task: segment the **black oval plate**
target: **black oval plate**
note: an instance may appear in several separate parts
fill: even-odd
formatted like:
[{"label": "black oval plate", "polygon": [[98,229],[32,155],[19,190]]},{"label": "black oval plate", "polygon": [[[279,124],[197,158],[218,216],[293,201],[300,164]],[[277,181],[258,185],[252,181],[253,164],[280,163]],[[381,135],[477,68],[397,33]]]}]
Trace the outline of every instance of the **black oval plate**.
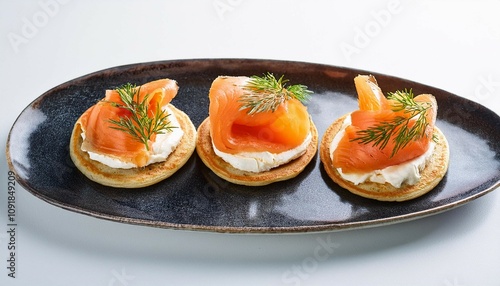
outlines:
[{"label": "black oval plate", "polygon": [[[7,158],[10,169],[16,173],[18,182],[35,196],[62,208],[113,221],[158,227],[225,232],[300,232],[347,229],[392,223],[430,215],[462,205],[491,191],[500,185],[500,117],[481,105],[439,89],[403,79],[365,71],[311,63],[267,60],[227,59],[201,59],[197,60],[178,60],[136,64],[107,69],[66,82],[41,95],[22,112],[12,127],[7,143]],[[437,125],[449,139],[451,156],[448,173],[437,187],[426,195],[410,201],[399,203],[380,202],[355,196],[329,180],[317,155],[297,178],[263,187],[245,187],[229,183],[219,178],[206,168],[196,154],[172,177],[153,186],[141,189],[118,189],[102,186],[87,179],[76,169],[69,157],[68,146],[73,124],[84,111],[104,96],[104,91],[129,82],[139,84],[165,77],[176,79],[180,87],[179,93],[172,103],[187,113],[197,127],[208,114],[208,92],[212,81],[219,75],[259,75],[270,71],[278,75],[284,74],[291,82],[304,84],[315,92],[307,106],[321,136],[333,120],[357,108],[356,94],[353,79],[358,74],[374,74],[384,92],[412,87],[415,94],[431,93],[436,96],[439,106]]]}]

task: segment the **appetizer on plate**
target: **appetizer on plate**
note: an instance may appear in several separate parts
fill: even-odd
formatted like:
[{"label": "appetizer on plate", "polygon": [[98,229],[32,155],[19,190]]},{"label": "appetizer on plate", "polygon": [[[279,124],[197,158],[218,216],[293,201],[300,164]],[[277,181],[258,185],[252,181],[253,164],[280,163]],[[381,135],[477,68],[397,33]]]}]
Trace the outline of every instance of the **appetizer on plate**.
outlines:
[{"label": "appetizer on plate", "polygon": [[172,175],[185,164],[195,150],[196,130],[189,117],[183,112],[169,103],[177,95],[178,87],[176,81],[169,79],[161,79],[139,86],[126,84],[114,90],[107,90],[103,99],[83,113],[75,123],[70,142],[70,155],[77,168],[91,180],[101,184],[114,187],[131,188],[145,187],[156,183]]},{"label": "appetizer on plate", "polygon": [[213,81],[209,94],[210,103],[209,108],[209,115],[198,128],[197,152],[204,163],[218,176],[230,182],[243,185],[254,186],[266,185],[275,182],[289,179],[298,175],[314,157],[317,150],[318,136],[316,127],[302,102],[306,100],[311,93],[304,85],[295,85],[287,86],[287,81],[281,77],[277,79],[270,72],[262,76],[244,77],[220,76]]},{"label": "appetizer on plate", "polygon": [[437,103],[434,97],[429,94],[413,95],[412,91],[397,91],[385,97],[373,76],[359,75],[354,80],[358,95],[359,109],[336,120],[328,127],[320,144],[320,158],[329,177],[339,185],[355,194],[368,198],[384,201],[403,201],[412,199],[431,191],[441,180],[447,171],[449,160],[449,149],[447,140],[436,125]]}]

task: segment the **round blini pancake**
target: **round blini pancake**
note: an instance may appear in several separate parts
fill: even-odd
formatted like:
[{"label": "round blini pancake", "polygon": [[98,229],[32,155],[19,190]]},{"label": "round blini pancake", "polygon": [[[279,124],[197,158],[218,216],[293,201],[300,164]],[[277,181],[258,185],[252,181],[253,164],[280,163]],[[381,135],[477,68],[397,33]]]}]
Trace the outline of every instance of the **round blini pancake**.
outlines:
[{"label": "round blini pancake", "polygon": [[70,156],[76,167],[87,177],[91,180],[106,186],[125,188],[137,188],[149,186],[159,182],[171,176],[186,163],[194,151],[196,144],[196,129],[188,116],[180,110],[169,104],[168,107],[172,110],[180,125],[180,128],[185,132],[180,142],[171,154],[167,157],[166,161],[154,163],[144,167],[127,169],[112,168],[95,160],[91,160],[87,152],[81,150],[82,139],[81,134],[82,131],[78,120],[74,127],[70,142]]},{"label": "round blini pancake", "polygon": [[381,201],[406,201],[420,196],[432,190],[442,179],[447,172],[449,161],[449,146],[445,136],[437,127],[434,127],[434,134],[437,138],[437,142],[433,154],[422,171],[420,180],[414,185],[403,184],[399,189],[388,183],[382,184],[371,182],[367,182],[356,185],[349,181],[343,179],[337,170],[333,165],[330,155],[330,145],[334,137],[341,129],[344,119],[349,115],[345,115],[334,122],[328,127],[324,135],[320,144],[320,158],[327,173],[334,182],[351,192],[360,196]]},{"label": "round blini pancake", "polygon": [[239,170],[235,168],[225,161],[214,152],[212,144],[212,140],[210,134],[210,121],[207,117],[198,128],[198,136],[196,145],[196,149],[198,154],[206,166],[212,170],[218,176],[232,183],[249,186],[261,186],[270,184],[276,182],[291,179],[301,173],[317,152],[318,140],[318,136],[317,129],[311,119],[310,130],[312,137],[311,141],[303,155],[283,165],[279,166],[267,171],[257,173]]}]

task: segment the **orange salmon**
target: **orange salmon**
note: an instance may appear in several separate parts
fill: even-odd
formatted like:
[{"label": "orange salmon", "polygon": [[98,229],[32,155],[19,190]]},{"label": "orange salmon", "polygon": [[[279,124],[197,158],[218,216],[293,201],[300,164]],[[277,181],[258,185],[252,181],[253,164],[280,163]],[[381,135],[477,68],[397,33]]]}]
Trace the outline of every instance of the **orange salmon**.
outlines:
[{"label": "orange salmon", "polygon": [[285,100],[274,112],[268,111],[248,114],[248,109],[241,109],[240,97],[246,92],[244,88],[249,79],[248,77],[229,77],[221,76],[213,81],[209,94],[210,104],[209,109],[210,131],[213,143],[218,150],[226,153],[233,154],[241,152],[260,152],[267,151],[273,153],[280,153],[297,147],[305,140],[310,130],[309,115],[305,106],[297,99]]},{"label": "orange salmon", "polygon": [[415,123],[416,119],[410,117],[409,113],[402,111],[394,111],[394,106],[396,102],[385,97],[372,76],[359,76],[355,78],[355,83],[358,95],[359,110],[354,111],[351,115],[352,124],[345,129],[345,133],[333,155],[333,165],[337,168],[342,168],[343,173],[352,173],[369,172],[404,163],[417,157],[422,155],[428,150],[433,134],[437,111],[437,103],[433,95],[427,94],[418,95],[413,100],[418,103],[424,103],[431,107],[427,109],[425,115],[428,124],[425,128],[424,135],[410,142],[394,154],[395,140],[398,129],[391,136],[386,146],[382,148],[373,145],[373,143],[364,143],[354,139],[359,137],[359,131],[367,129],[381,123],[394,121],[398,117],[410,119],[408,127],[412,127]]},{"label": "orange salmon", "polygon": [[[149,152],[143,143],[135,139],[129,134],[123,131],[117,130],[112,128],[114,125],[108,120],[115,120],[119,121],[121,117],[126,117],[131,115],[130,111],[125,109],[113,106],[112,103],[123,104],[119,94],[116,90],[107,90],[104,99],[88,109],[80,118],[80,124],[82,129],[85,133],[85,139],[82,145],[82,149],[88,151],[116,158],[122,161],[134,163],[139,167],[145,166],[149,158]],[[158,106],[161,108],[165,106],[176,96],[178,89],[177,83],[173,80],[167,79],[159,79],[140,86],[139,101],[142,101],[146,95],[148,95],[147,102],[150,113],[153,114]],[[154,141],[154,135],[151,139]]]}]

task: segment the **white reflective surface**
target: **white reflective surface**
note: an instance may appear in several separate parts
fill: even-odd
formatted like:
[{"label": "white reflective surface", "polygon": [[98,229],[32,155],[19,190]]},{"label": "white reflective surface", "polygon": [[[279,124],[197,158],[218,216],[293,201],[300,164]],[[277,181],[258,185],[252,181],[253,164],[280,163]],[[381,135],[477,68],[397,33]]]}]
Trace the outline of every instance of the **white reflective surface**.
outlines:
[{"label": "white reflective surface", "polygon": [[[478,102],[500,114],[500,52],[500,34],[499,1],[434,2],[430,1],[350,1],[249,1],[237,0],[173,1],[100,1],[41,0],[37,1],[4,1],[0,14],[0,83],[2,87],[0,142],[5,146],[9,129],[22,110],[33,100],[47,90],[70,79],[112,66],[159,60],[197,58],[262,58],[314,62],[369,70],[405,78],[440,88]],[[498,190],[457,209],[422,219],[388,226],[343,232],[283,235],[237,235],[158,229],[109,222],[63,210],[41,200],[16,186],[16,278],[8,277],[10,232],[8,225],[8,173],[5,154],[0,152],[0,260],[0,285],[349,285],[498,285],[498,267],[500,260],[500,195]]]}]

